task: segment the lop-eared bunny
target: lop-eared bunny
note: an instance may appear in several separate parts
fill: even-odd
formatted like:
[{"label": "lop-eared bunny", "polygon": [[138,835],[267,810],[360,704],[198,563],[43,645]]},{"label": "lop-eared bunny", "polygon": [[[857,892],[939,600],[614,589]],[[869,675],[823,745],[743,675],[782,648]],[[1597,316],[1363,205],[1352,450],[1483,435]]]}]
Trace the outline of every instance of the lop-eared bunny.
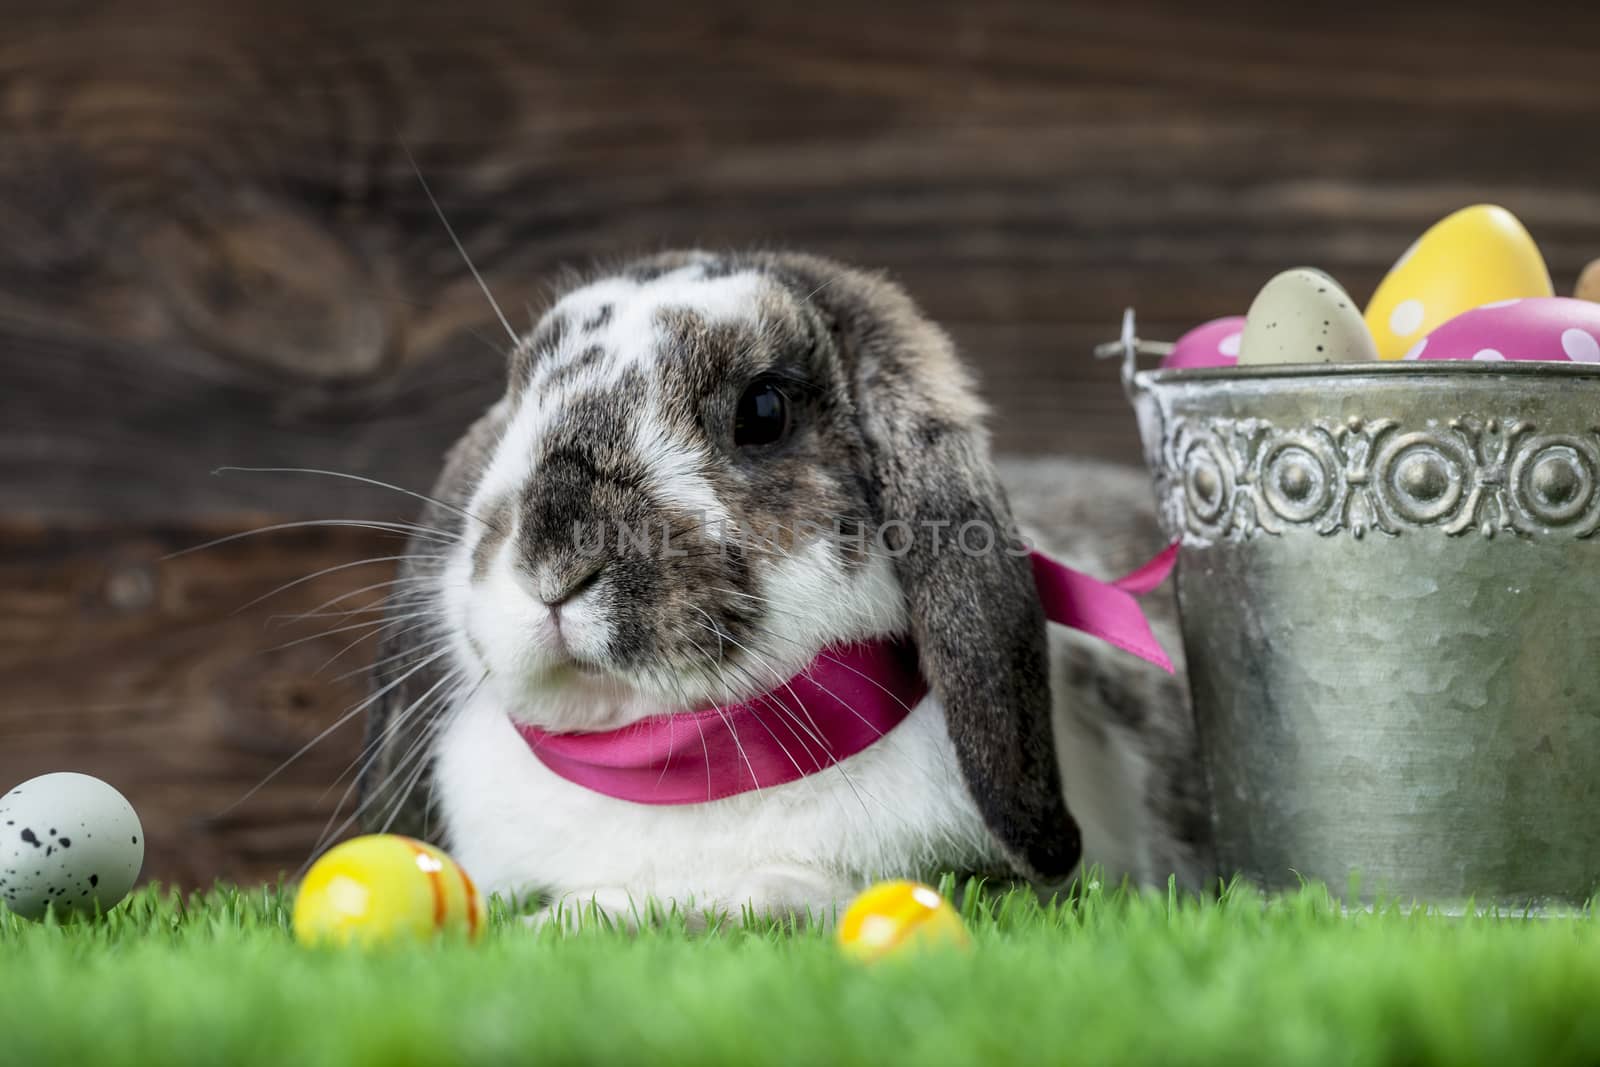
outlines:
[{"label": "lop-eared bunny", "polygon": [[[1197,883],[1205,869],[1205,833],[1189,715],[1180,682],[1127,654],[1046,621],[983,423],[985,410],[949,339],[891,282],[823,259],[803,255],[681,253],[655,257],[569,290],[513,352],[506,394],[452,450],[416,543],[378,664],[362,800],[365,824],[426,836],[448,847],[488,890],[543,893],[624,913],[651,897],[689,908],[825,914],[871,879],[946,871],[1011,872],[1048,887],[1070,878],[1082,856],[1137,879]],[[908,638],[927,691],[897,723],[851,754],[833,753],[792,708],[780,724],[732,731],[755,787],[713,791],[694,802],[650,803],[563,771],[552,753],[575,738],[628,746],[648,732],[713,721],[680,713],[723,708],[782,688],[825,652]],[[1109,467],[1051,462],[1009,468],[1023,538],[1073,565],[1108,578],[1160,547],[1145,478]],[[794,779],[762,786],[752,754],[778,749],[796,765]],[[1148,598],[1163,645],[1178,652],[1170,602]],[[993,531],[993,549],[954,547],[954,530]],[[678,738],[667,758],[695,766],[696,744]]]}]

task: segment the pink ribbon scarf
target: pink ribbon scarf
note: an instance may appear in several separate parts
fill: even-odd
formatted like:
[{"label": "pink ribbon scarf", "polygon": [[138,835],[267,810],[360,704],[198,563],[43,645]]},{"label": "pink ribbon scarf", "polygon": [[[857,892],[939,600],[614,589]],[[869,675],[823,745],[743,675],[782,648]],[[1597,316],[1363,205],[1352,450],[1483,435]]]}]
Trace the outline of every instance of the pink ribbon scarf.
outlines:
[{"label": "pink ribbon scarf", "polygon": [[[801,673],[771,691],[738,704],[651,718],[609,732],[553,733],[534,726],[515,724],[535,756],[557,776],[610,797],[642,804],[671,805],[701,803],[790,782],[822,770],[865,749],[902,721],[930,690],[918,671],[916,649],[909,641],[887,639],[824,649]],[[1126,577],[1107,584],[1035,552],[1030,559],[1046,618],[1102,639],[1172,673],[1172,664],[1156,640],[1135,597],[1158,587],[1175,565],[1177,543]]]}]

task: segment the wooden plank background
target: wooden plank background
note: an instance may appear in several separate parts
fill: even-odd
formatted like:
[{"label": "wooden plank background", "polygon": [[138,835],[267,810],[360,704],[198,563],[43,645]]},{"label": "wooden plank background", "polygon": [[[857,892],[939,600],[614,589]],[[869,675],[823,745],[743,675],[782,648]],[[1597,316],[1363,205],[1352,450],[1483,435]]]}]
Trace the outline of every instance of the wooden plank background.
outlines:
[{"label": "wooden plank background", "polygon": [[590,0],[566,3],[34,3],[6,0],[0,59],[0,787],[48,769],[83,768],[121,784],[146,815],[151,875],[183,883],[266,877],[299,866],[331,813],[357,734],[344,729],[237,808],[227,807],[361,696],[360,647],[324,668],[350,637],[272,621],[385,578],[383,563],[333,572],[237,614],[253,598],[309,572],[398,550],[384,535],[354,529],[289,531],[162,563],[169,551],[277,520],[410,515],[410,500],[325,479],[211,475],[220,464],[320,466],[425,488],[447,443],[500,389],[502,348],[495,323],[419,189],[401,145],[410,147],[501,302],[524,323],[557,270],[678,244],[798,246],[889,269],[951,330],[983,373],[1002,449],[1133,458],[1134,434],[1111,369],[1086,355],[1133,303],[1150,337],[1243,308],[1271,273],[1303,262],[1329,269],[1362,301],[1394,257],[1435,217],[1478,199],[1504,203],[1528,222],[1564,290],[1600,242],[1600,7],[1458,2],[1359,7],[1129,0],[1103,5],[998,0],[879,5],[820,0],[801,5]]}]

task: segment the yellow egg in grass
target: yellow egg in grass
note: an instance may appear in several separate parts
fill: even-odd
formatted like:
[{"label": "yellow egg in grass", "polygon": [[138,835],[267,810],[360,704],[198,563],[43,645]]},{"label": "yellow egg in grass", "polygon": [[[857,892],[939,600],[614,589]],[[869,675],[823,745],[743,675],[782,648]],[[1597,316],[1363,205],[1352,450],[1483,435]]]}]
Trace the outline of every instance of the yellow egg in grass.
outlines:
[{"label": "yellow egg in grass", "polygon": [[355,838],[336,846],[317,860],[300,885],[293,912],[293,933],[302,944],[352,944],[369,945],[430,938],[449,931],[475,939],[484,928],[486,915],[484,903],[469,875],[444,852],[428,844],[400,835],[380,834]]},{"label": "yellow egg in grass", "polygon": [[1400,360],[1434,328],[1468,310],[1501,301],[1554,295],[1549,272],[1530,234],[1510,211],[1495,205],[1481,204],[1459,210],[1430,227],[1392,267],[1369,301],[1364,316],[1382,360]]},{"label": "yellow egg in grass", "polygon": [[962,920],[953,907],[933,887],[910,881],[897,880],[876,884],[859,895],[840,918],[836,935],[839,943],[847,954],[865,961],[873,961],[890,955],[937,947],[968,947],[970,939]]}]

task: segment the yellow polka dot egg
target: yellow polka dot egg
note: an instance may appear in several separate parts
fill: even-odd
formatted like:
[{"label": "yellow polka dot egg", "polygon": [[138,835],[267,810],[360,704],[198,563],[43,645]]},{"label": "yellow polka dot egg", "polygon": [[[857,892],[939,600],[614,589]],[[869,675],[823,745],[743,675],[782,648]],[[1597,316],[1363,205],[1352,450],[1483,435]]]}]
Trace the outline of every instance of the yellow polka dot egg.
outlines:
[{"label": "yellow polka dot egg", "polygon": [[1520,221],[1503,207],[1481,204],[1459,210],[1432,226],[1398,260],[1376,290],[1363,315],[1382,360],[1404,359],[1434,329],[1472,309],[1513,300],[1550,297],[1554,294],[1549,272],[1535,243]]},{"label": "yellow polka dot egg", "polygon": [[837,929],[837,938],[844,951],[851,956],[869,962],[893,955],[933,948],[964,948],[970,944],[970,938],[958,913],[934,888],[920,883],[896,880],[874,885],[858,896],[841,917]]},{"label": "yellow polka dot egg", "polygon": [[422,940],[445,934],[477,938],[485,924],[485,904],[471,878],[450,856],[430,845],[401,835],[381,834],[354,838],[328,851],[312,866],[300,886],[293,912],[293,933],[302,944],[372,945]]}]

